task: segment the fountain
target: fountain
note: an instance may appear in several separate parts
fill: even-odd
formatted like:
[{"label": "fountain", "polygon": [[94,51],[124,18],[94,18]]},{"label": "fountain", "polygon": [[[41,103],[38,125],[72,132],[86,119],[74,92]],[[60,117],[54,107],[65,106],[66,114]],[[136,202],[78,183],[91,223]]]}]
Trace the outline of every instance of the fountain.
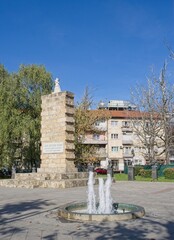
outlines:
[{"label": "fountain", "polygon": [[69,219],[73,219],[85,221],[116,221],[133,219],[143,217],[145,213],[145,211],[143,207],[131,204],[123,203],[114,203],[111,195],[112,175],[112,171],[111,166],[108,166],[107,173],[107,178],[105,182],[103,178],[99,178],[98,197],[98,201],[96,201],[96,197],[94,189],[95,178],[94,177],[93,167],[91,165],[88,169],[89,173],[88,184],[88,189],[87,193],[88,197],[86,202],[71,204],[67,204],[61,207],[58,211],[58,215],[64,218]]},{"label": "fountain", "polygon": [[87,213],[90,214],[111,214],[114,212],[111,194],[110,189],[112,181],[111,175],[109,174],[107,174],[107,178],[105,183],[104,185],[104,180],[103,178],[99,178],[99,197],[98,204],[96,204],[95,194],[94,189],[94,175],[93,171],[91,171],[89,172],[88,189],[88,196],[87,209]]}]

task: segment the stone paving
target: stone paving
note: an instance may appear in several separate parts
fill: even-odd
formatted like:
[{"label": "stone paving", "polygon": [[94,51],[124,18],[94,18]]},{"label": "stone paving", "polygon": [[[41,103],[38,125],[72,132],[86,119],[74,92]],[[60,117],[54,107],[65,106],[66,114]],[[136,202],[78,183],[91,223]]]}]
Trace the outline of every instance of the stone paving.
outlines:
[{"label": "stone paving", "polygon": [[[87,188],[83,187],[62,189],[37,189],[9,188],[0,187],[0,240],[81,240],[85,239],[92,240],[109,240],[113,239],[124,240],[141,240],[146,239],[157,240],[170,240],[174,239],[174,183],[142,182],[130,182],[117,182],[112,184],[112,196],[115,201],[135,204],[145,207],[146,215],[141,219],[119,222],[92,222],[70,221],[58,218],[57,213],[58,207],[67,203],[85,201],[87,197]],[[96,192],[97,194],[97,186],[95,186]]]}]

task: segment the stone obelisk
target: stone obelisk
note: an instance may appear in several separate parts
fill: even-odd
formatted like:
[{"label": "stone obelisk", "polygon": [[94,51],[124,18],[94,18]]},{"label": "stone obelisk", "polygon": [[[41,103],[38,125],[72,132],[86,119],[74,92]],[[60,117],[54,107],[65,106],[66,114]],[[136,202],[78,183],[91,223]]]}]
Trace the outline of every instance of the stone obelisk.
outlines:
[{"label": "stone obelisk", "polygon": [[37,172],[44,173],[62,173],[75,172],[77,171],[74,164],[75,155],[74,154],[74,94],[67,91],[61,91],[59,83],[59,79],[56,79],[55,82],[54,92],[48,95],[42,96],[42,103],[41,108],[42,106],[41,119],[41,165]]}]

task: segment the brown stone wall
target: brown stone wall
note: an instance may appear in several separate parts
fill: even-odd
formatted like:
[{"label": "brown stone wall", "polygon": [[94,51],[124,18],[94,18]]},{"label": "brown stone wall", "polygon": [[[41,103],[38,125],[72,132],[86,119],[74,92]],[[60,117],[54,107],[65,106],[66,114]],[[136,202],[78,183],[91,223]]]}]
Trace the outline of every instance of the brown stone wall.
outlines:
[{"label": "brown stone wall", "polygon": [[60,173],[73,172],[77,171],[74,165],[75,154],[74,156],[74,95],[69,92],[57,92],[59,93],[54,93],[42,97],[42,102],[41,125],[41,166],[38,170],[38,172],[58,172]]}]

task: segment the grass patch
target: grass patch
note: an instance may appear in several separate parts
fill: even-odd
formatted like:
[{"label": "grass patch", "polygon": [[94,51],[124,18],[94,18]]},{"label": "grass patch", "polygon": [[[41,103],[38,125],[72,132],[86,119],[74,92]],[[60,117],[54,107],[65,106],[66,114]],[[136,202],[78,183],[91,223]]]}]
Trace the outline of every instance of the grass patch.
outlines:
[{"label": "grass patch", "polygon": [[167,179],[164,177],[159,177],[157,181],[160,182],[174,182],[174,179]]},{"label": "grass patch", "polygon": [[[128,175],[123,173],[116,173],[113,178],[117,181],[128,181]],[[147,178],[139,176],[135,176],[135,181],[136,181],[152,182],[153,181],[152,178]],[[159,182],[174,182],[174,179],[165,179],[165,177],[160,177],[156,180],[154,181]],[[97,174],[97,176],[95,177],[100,178],[98,177],[102,178],[101,177],[105,179],[107,178],[107,175],[105,174]]]},{"label": "grass patch", "polygon": [[128,179],[128,175],[123,173],[118,173],[114,174],[114,179],[117,181],[127,181]]},{"label": "grass patch", "polygon": [[[128,181],[128,175],[123,173],[122,174],[118,173],[120,174],[114,174],[114,179],[117,181]],[[135,176],[135,181],[142,181],[151,182],[153,181],[152,178],[147,178],[139,176]],[[174,182],[174,179],[165,179],[165,177],[160,177],[155,181],[160,182]]]}]

